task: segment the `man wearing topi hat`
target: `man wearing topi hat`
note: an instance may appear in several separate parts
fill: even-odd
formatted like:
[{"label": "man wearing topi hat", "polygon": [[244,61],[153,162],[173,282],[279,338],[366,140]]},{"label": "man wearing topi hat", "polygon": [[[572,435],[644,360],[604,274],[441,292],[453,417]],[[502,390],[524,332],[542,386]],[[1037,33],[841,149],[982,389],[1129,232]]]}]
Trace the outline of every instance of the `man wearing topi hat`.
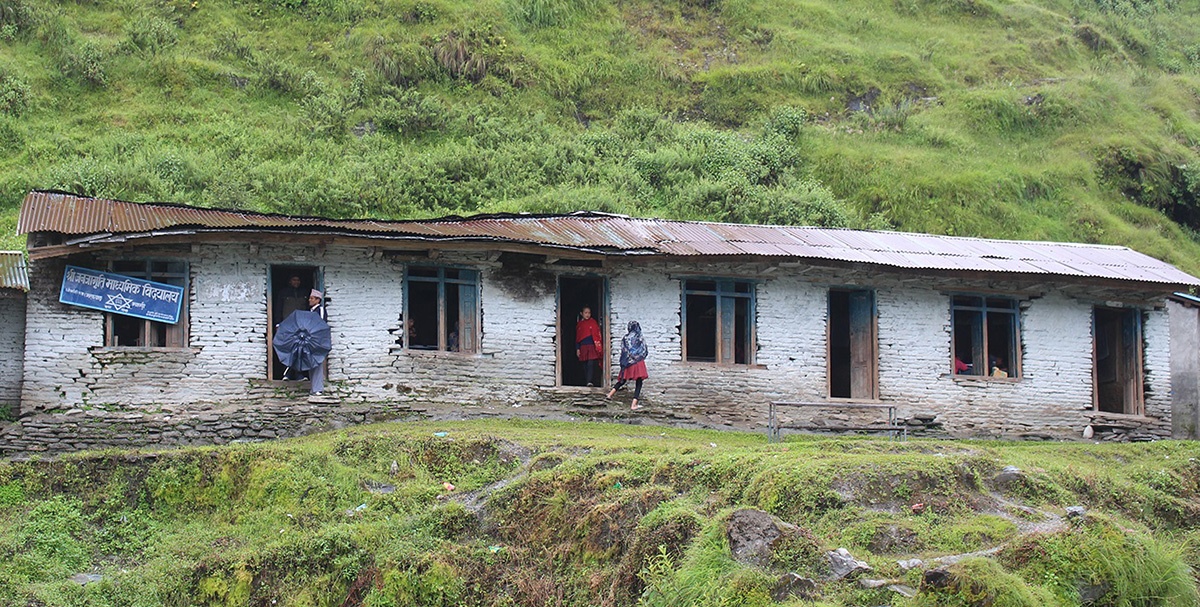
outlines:
[{"label": "man wearing topi hat", "polygon": [[[318,399],[322,398],[321,394],[323,387],[325,372],[325,361],[313,368],[310,373],[311,379],[310,398],[314,397]],[[328,321],[327,313],[323,304],[323,292],[316,289],[311,289],[308,299],[310,307],[310,311],[318,314],[322,320]]]}]

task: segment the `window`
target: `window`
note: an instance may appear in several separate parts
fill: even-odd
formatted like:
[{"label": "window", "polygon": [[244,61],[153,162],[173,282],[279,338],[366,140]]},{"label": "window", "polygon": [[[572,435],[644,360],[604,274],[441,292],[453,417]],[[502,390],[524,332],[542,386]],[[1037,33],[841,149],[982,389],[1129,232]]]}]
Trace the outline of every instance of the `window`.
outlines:
[{"label": "window", "polygon": [[829,291],[828,306],[828,364],[829,396],[835,398],[874,399],[878,397],[877,384],[877,357],[876,316],[874,292],[867,290],[851,290],[833,289]]},{"label": "window", "polygon": [[1019,377],[1019,344],[1018,301],[1011,298],[971,296],[952,296],[953,352],[953,370],[955,374],[1000,377]]},{"label": "window", "polygon": [[[106,313],[106,347],[161,347],[182,348],[187,346],[188,305],[186,296],[181,307],[179,320],[175,325],[118,314]],[[179,261],[131,260],[127,261],[116,261],[111,264],[110,271],[117,274],[183,287],[188,287],[188,263]]]},{"label": "window", "polygon": [[442,267],[408,266],[404,291],[405,296],[404,347],[409,349],[460,352],[476,352],[478,347],[478,271]]},{"label": "window", "polygon": [[683,281],[684,300],[683,304],[684,326],[683,352],[685,361],[712,362],[734,364],[752,364],[754,355],[754,284],[749,282],[728,280],[698,280],[688,279]]},{"label": "window", "polygon": [[1094,342],[1094,389],[1095,409],[1099,411],[1135,415],[1143,414],[1144,408],[1142,369],[1142,320],[1140,310],[1095,307],[1093,320]]}]

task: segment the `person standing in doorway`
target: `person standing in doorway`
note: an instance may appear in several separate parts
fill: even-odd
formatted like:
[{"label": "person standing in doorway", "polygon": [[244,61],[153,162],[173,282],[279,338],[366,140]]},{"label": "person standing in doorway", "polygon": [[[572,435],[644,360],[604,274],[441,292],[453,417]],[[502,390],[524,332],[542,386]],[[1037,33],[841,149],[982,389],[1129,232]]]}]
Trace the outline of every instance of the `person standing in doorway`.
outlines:
[{"label": "person standing in doorway", "polygon": [[[310,371],[311,382],[310,397],[321,398],[325,375],[325,369],[326,361],[323,361]],[[309,310],[318,314],[322,320],[328,322],[328,318],[326,310],[323,304],[323,292],[313,288],[308,296]]]},{"label": "person standing in doorway", "polygon": [[594,387],[594,368],[602,356],[602,343],[603,339],[598,322],[593,318],[590,306],[584,306],[581,311],[575,334],[577,357],[584,367],[586,386]]},{"label": "person standing in doorway", "polygon": [[[292,274],[289,279],[287,286],[279,290],[276,294],[274,314],[275,328],[297,310],[306,309],[306,294],[301,287],[302,281],[300,275]],[[283,380],[294,380],[299,379],[299,374],[295,369],[287,368],[284,373]]]},{"label": "person standing in doorway", "polygon": [[630,321],[627,327],[627,333],[622,340],[622,349],[619,361],[621,369],[618,382],[608,393],[606,397],[611,399],[617,390],[625,386],[627,382],[631,380],[635,381],[635,390],[630,409],[637,410],[641,408],[638,403],[644,379],[649,378],[645,363],[645,359],[648,353],[648,349],[644,341],[640,324],[636,321]]}]

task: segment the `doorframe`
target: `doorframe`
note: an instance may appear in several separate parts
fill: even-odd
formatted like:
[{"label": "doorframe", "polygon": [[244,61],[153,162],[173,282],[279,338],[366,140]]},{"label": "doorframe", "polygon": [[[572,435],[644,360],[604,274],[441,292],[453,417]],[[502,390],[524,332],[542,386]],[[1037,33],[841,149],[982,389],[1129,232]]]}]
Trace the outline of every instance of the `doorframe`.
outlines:
[{"label": "doorframe", "polygon": [[[555,344],[555,378],[554,387],[566,390],[575,390],[586,391],[610,387],[611,343],[611,307],[609,281],[607,276],[591,273],[585,273],[579,274],[556,274],[555,283]],[[602,381],[596,387],[590,388],[583,386],[565,386],[562,381],[564,364],[563,357],[564,336],[562,322],[561,282],[562,278],[599,280],[601,289],[600,298],[604,306],[604,315],[602,327],[602,337],[604,341],[601,362],[599,366]],[[593,309],[593,318],[597,317]]]},{"label": "doorframe", "polygon": [[1143,310],[1137,308],[1094,305],[1092,309],[1092,379],[1093,413],[1115,414],[1100,410],[1099,369],[1098,370],[1099,354],[1097,311],[1102,310],[1119,313],[1118,331],[1121,336],[1121,363],[1118,367],[1118,376],[1125,372],[1124,367],[1132,362],[1125,359],[1126,345],[1124,341],[1125,314],[1132,316],[1134,323],[1134,355],[1133,386],[1123,386],[1122,412],[1115,415],[1138,416],[1145,416],[1145,380],[1144,325]]},{"label": "doorframe", "polygon": [[[315,264],[308,265],[293,263],[278,263],[268,262],[266,276],[266,300],[267,322],[266,356],[267,368],[266,377],[268,381],[282,381],[274,376],[274,366],[275,354],[273,346],[274,330],[275,326],[274,317],[274,295],[273,291],[274,273],[276,268],[307,268],[313,271],[313,288],[325,292],[323,267]],[[327,301],[323,298],[323,304]]]}]

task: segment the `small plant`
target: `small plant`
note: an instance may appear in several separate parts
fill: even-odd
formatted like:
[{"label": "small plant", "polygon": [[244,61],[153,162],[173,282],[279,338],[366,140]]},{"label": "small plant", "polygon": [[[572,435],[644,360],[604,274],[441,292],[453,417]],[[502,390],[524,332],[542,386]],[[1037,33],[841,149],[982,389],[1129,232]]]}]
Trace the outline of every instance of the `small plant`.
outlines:
[{"label": "small plant", "polygon": [[643,594],[638,600],[638,606],[644,606],[658,604],[656,600],[666,600],[668,582],[673,578],[675,570],[674,558],[665,546],[659,545],[657,553],[649,559],[639,576],[645,585],[645,590]]},{"label": "small plant", "polygon": [[767,120],[765,130],[789,139],[795,139],[799,137],[808,119],[807,113],[804,109],[791,106],[779,106],[771,109]]}]

